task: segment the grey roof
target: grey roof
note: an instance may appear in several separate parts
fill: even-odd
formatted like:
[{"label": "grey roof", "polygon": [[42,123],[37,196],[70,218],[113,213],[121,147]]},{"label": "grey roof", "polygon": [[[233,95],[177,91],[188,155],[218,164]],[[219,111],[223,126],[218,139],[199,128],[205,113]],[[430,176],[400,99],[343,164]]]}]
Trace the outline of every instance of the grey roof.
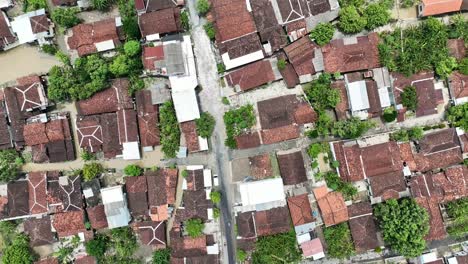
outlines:
[{"label": "grey roof", "polygon": [[169,43],[165,43],[163,47],[167,72],[168,75],[174,75],[185,74],[185,68],[182,49],[181,42],[177,41],[172,41]]},{"label": "grey roof", "polygon": [[104,204],[105,211],[108,223],[108,227],[111,229],[120,227],[127,226],[131,219],[129,211],[127,206],[125,202],[123,201],[118,201],[120,202],[115,202],[107,204]]}]

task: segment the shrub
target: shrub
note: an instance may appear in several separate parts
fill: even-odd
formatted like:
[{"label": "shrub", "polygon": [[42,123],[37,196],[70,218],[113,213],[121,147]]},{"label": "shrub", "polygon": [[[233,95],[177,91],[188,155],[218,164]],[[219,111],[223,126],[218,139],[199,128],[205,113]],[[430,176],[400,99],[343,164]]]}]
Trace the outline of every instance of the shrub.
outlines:
[{"label": "shrub", "polygon": [[213,203],[217,204],[221,202],[221,193],[218,191],[212,191],[210,194],[210,199],[211,199]]},{"label": "shrub", "polygon": [[221,74],[225,72],[226,71],[226,67],[225,67],[224,63],[218,63],[217,66],[218,73]]},{"label": "shrub", "polygon": [[197,219],[193,218],[188,220],[187,219],[185,229],[190,237],[195,238],[201,236],[203,233],[204,228],[204,224],[201,219]]},{"label": "shrub", "polygon": [[135,56],[139,56],[141,52],[141,47],[139,42],[135,40],[129,40],[131,41],[127,41],[124,45],[124,50],[125,54],[132,57]]},{"label": "shrub", "polygon": [[255,124],[256,118],[254,114],[253,107],[252,105],[246,105],[237,109],[226,112],[223,117],[224,122],[226,126],[226,130],[227,138],[225,143],[228,147],[232,148],[236,147],[235,137],[241,134],[245,130],[252,127]]},{"label": "shrub", "polygon": [[448,109],[446,119],[450,122],[452,126],[459,127],[461,127],[464,131],[468,131],[468,103],[463,103],[465,104],[453,106]]},{"label": "shrub", "polygon": [[100,11],[108,11],[110,8],[112,3],[111,0],[92,0],[91,2],[91,6],[95,9],[99,10]]},{"label": "shrub", "polygon": [[342,223],[337,225],[325,228],[323,232],[324,232],[324,236],[327,246],[327,251],[328,255],[332,258],[344,259],[354,255],[355,251],[354,250],[354,246],[351,237],[351,233],[347,223]]},{"label": "shrub", "polygon": [[18,176],[19,171],[23,163],[23,161],[18,152],[14,150],[0,150],[0,182],[4,182],[5,183],[16,179]]},{"label": "shrub", "polygon": [[274,264],[295,263],[299,263],[300,260],[302,260],[302,255],[298,248],[296,238],[295,232],[292,230],[287,233],[279,234],[276,235],[259,237],[255,244],[255,250],[252,254],[253,263],[257,264],[264,263]]},{"label": "shrub", "polygon": [[183,10],[185,11],[182,11],[180,16],[181,24],[182,26],[185,31],[189,31],[191,27],[190,22],[189,16],[189,12],[187,10]]},{"label": "shrub", "polygon": [[236,256],[237,260],[242,263],[247,259],[247,252],[241,249],[237,249]]},{"label": "shrub", "polygon": [[208,138],[212,135],[216,122],[214,118],[211,114],[207,112],[203,112],[200,116],[200,118],[195,120],[196,126],[196,128],[198,135],[204,138]]},{"label": "shrub", "polygon": [[419,140],[423,138],[423,129],[420,127],[414,127],[410,129],[409,128],[408,134],[411,140]]},{"label": "shrub", "polygon": [[319,135],[318,131],[316,130],[310,130],[305,133],[307,137],[311,138],[309,139],[314,139],[318,137]]},{"label": "shrub", "polygon": [[341,100],[341,98],[338,90],[331,88],[331,74],[321,74],[318,79],[313,81],[304,87],[304,91],[307,97],[311,103],[314,109],[318,111],[323,110],[328,108],[333,109]]},{"label": "shrub", "polygon": [[35,259],[29,248],[29,240],[27,236],[23,234],[18,234],[15,238],[12,243],[5,248],[3,252],[2,259],[3,263],[27,264],[32,263]]},{"label": "shrub", "polygon": [[57,52],[57,47],[53,44],[45,44],[41,46],[41,50],[46,53],[51,55],[55,55]]},{"label": "shrub", "polygon": [[101,235],[96,235],[93,240],[88,241],[85,245],[86,251],[89,255],[94,256],[98,258],[103,257],[107,249],[109,240],[107,236]]},{"label": "shrub", "polygon": [[445,79],[451,74],[454,69],[458,67],[458,65],[456,59],[453,57],[447,57],[442,59],[436,63],[436,69],[435,69],[437,74],[441,79]]},{"label": "shrub", "polygon": [[324,177],[328,187],[336,191],[341,192],[346,200],[352,199],[357,193],[357,189],[350,183],[342,181],[340,177],[334,172],[327,172]]},{"label": "shrub", "polygon": [[219,208],[213,208],[213,216],[216,220],[217,219],[220,217],[221,212]]},{"label": "shrub", "polygon": [[351,139],[360,137],[364,134],[370,129],[374,127],[375,127],[375,123],[366,120],[364,121],[356,117],[353,117],[353,118],[346,120],[336,122],[333,127],[334,131],[335,134],[340,137],[345,138],[351,138]]},{"label": "shrub", "polygon": [[153,253],[152,262],[154,264],[169,264],[170,262],[171,254],[170,256],[171,250],[168,248],[164,249],[161,249],[157,250]]},{"label": "shrub", "polygon": [[82,150],[81,154],[80,155],[83,160],[86,161],[96,160],[96,158],[95,154],[92,153],[86,150]]},{"label": "shrub", "polygon": [[216,35],[216,33],[213,23],[207,22],[209,23],[207,23],[203,26],[206,33],[210,40],[214,40]]},{"label": "shrub", "polygon": [[174,158],[179,150],[180,140],[180,133],[179,126],[175,112],[173,103],[170,101],[163,104],[160,108],[160,124],[159,124],[161,136],[161,140],[162,150],[167,158]]},{"label": "shrub", "polygon": [[[452,220],[450,225],[447,229],[447,232],[452,236],[458,238],[464,237],[468,232],[468,198],[460,198],[462,199],[455,200],[447,203],[447,213]],[[464,162],[465,163],[466,159]]]},{"label": "shrub", "polygon": [[130,227],[121,227],[119,228],[115,228],[111,230],[111,234],[110,245],[116,250],[117,256],[122,257],[131,257],[138,247],[138,244],[135,235]]},{"label": "shrub", "polygon": [[134,95],[137,91],[143,90],[145,88],[145,84],[144,80],[139,77],[139,76],[135,74],[130,76],[130,82],[129,93],[130,95]]},{"label": "shrub", "polygon": [[87,163],[86,165],[85,163],[82,169],[82,174],[85,181],[90,181],[92,180],[101,174],[104,170],[101,164],[97,163]]},{"label": "shrub", "polygon": [[189,172],[187,170],[183,170],[181,174],[183,178],[187,178],[189,176]]},{"label": "shrub", "polygon": [[223,98],[222,96],[222,103],[225,105],[230,105],[230,102],[228,98],[224,96]]},{"label": "shrub", "polygon": [[468,75],[468,58],[463,58],[460,62],[459,66],[459,70],[462,74],[467,75]]},{"label": "shrub", "polygon": [[341,9],[339,15],[339,21],[338,25],[341,31],[345,33],[356,33],[360,32],[365,28],[366,24],[366,18],[362,17],[358,12],[355,6],[351,5],[352,6],[348,6]]},{"label": "shrub", "polygon": [[314,160],[311,164],[311,168],[314,169],[318,168],[319,166],[319,165],[318,161]]},{"label": "shrub", "polygon": [[383,114],[383,118],[385,122],[392,122],[396,119],[398,114],[396,110],[392,105],[391,107],[385,108]]},{"label": "shrub", "polygon": [[134,1],[122,0],[118,0],[118,4],[119,12],[122,18],[122,22],[123,26],[122,25],[123,32],[124,32],[127,39],[132,39],[139,40],[141,37],[136,11],[134,4]]},{"label": "shrub", "polygon": [[207,14],[211,7],[210,2],[209,4],[208,0],[197,0],[196,7],[196,9],[199,14],[199,15],[204,16]]},{"label": "shrub", "polygon": [[283,59],[279,59],[277,63],[277,66],[280,71],[284,70],[286,68],[287,62]]},{"label": "shrub", "polygon": [[331,166],[331,167],[336,169],[336,167],[337,169],[340,165],[339,161],[336,160],[332,161]]},{"label": "shrub", "polygon": [[56,8],[52,13],[51,17],[54,22],[55,23],[65,28],[70,28],[80,23],[81,21],[77,16],[81,9],[73,7],[71,8]]},{"label": "shrub", "polygon": [[364,11],[364,15],[367,21],[366,29],[371,30],[384,25],[388,23],[390,19],[390,13],[384,5],[380,3],[372,3],[374,4],[369,4]]},{"label": "shrub", "polygon": [[320,46],[323,46],[329,43],[333,37],[335,30],[334,26],[330,23],[319,23],[311,32],[309,36],[313,40]]},{"label": "shrub", "polygon": [[416,89],[414,86],[407,86],[407,88],[406,86],[401,94],[402,102],[402,104],[408,109],[414,111],[417,109],[418,101]]},{"label": "shrub", "polygon": [[308,155],[313,159],[319,158],[318,157],[318,155],[323,152],[326,152],[326,149],[325,149],[323,144],[321,143],[314,143],[310,145],[307,151]]},{"label": "shrub", "polygon": [[139,176],[143,173],[143,169],[137,165],[133,164],[129,165],[127,165],[124,169],[124,171],[125,175],[130,176]]},{"label": "shrub", "polygon": [[24,1],[23,2],[23,11],[26,12],[32,11],[40,9],[48,9],[46,0],[26,0]]},{"label": "shrub", "polygon": [[400,2],[400,6],[403,8],[406,8],[413,7],[415,3],[415,0],[403,0]]}]

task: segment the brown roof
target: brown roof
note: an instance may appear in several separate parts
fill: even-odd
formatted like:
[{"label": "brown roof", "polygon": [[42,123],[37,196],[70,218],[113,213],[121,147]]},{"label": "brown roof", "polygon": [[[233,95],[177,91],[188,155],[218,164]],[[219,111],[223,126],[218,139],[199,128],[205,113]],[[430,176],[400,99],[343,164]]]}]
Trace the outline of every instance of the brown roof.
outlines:
[{"label": "brown roof", "polygon": [[69,47],[78,51],[78,55],[82,56],[90,54],[97,52],[95,44],[104,41],[112,40],[115,46],[116,45],[120,44],[119,37],[117,31],[116,23],[114,17],[109,19],[103,20],[88,24],[80,24],[72,28],[71,30],[73,34],[67,41]]},{"label": "brown roof", "polygon": [[196,125],[195,121],[187,121],[189,122],[184,122],[180,124],[181,130],[184,135],[187,147],[189,152],[195,152],[200,151],[200,146],[198,136],[198,134],[196,130]]},{"label": "brown roof", "polygon": [[[143,4],[146,5],[146,12],[156,11],[159,10],[167,8],[175,7],[179,5],[183,5],[184,4],[184,0],[176,0],[178,1],[172,0],[142,0]],[[136,3],[141,1],[135,1],[135,5],[138,4]]]},{"label": "brown roof", "polygon": [[77,4],[77,0],[52,0],[52,3],[56,6],[63,6],[61,5],[73,6]]},{"label": "brown roof", "polygon": [[314,110],[307,102],[301,102],[296,108],[294,114],[294,118],[296,123],[301,125],[304,124],[313,123],[317,121],[318,117],[317,113]]},{"label": "brown roof", "polygon": [[267,42],[271,45],[273,52],[287,45],[287,39],[285,35],[282,26],[278,22],[276,18],[274,9],[272,3],[268,0],[259,0],[250,2],[255,23],[261,39],[263,43]]},{"label": "brown roof", "polygon": [[351,42],[349,39],[339,39],[333,40],[328,44],[322,48],[323,57],[324,59],[325,71],[331,73],[339,72],[343,73],[376,68],[380,67],[378,47],[379,38],[377,33],[371,33],[367,36],[356,37],[356,41],[352,42],[352,44],[345,44],[345,40]]},{"label": "brown roof", "polygon": [[424,239],[430,241],[444,239],[447,235],[443,222],[442,216],[438,204],[437,199],[429,198],[416,198],[416,202],[426,210],[429,216],[429,232]]},{"label": "brown roof", "polygon": [[164,61],[165,57],[164,56],[164,52],[163,45],[158,45],[151,47],[147,46],[143,47],[142,58],[143,64],[145,69],[150,70],[156,70],[156,66],[155,63],[159,61],[160,62]]},{"label": "brown roof", "polygon": [[28,183],[29,195],[29,208],[31,214],[36,214],[45,213],[48,211],[47,198],[47,185],[46,172],[30,172],[27,179]]},{"label": "brown roof", "polygon": [[[33,109],[46,107],[48,105],[48,101],[45,92],[44,87],[39,76],[35,75],[32,75],[19,78],[17,80],[18,85],[11,87],[5,89],[10,90],[14,93],[15,100],[19,111],[23,112],[26,111],[30,111]],[[8,109],[16,106],[13,106],[11,100],[7,100]],[[10,99],[7,96],[6,99]]]},{"label": "brown roof", "polygon": [[270,60],[263,60],[248,65],[241,68],[226,75],[225,78],[227,82],[230,86],[239,86],[240,90],[244,91],[249,90],[276,80]]},{"label": "brown roof", "polygon": [[51,229],[51,221],[49,216],[45,216],[37,219],[35,218],[30,218],[24,221],[24,227],[25,233],[29,236],[30,240],[30,245],[33,247],[47,245],[51,244],[55,242],[54,235]]},{"label": "brown roof", "polygon": [[18,181],[16,182],[11,182],[7,184],[8,209],[8,216],[13,217],[24,216],[29,214],[29,204],[28,185],[27,181]]},{"label": "brown roof", "polygon": [[77,110],[79,115],[90,115],[106,113],[115,112],[122,109],[133,109],[133,104],[132,99],[129,94],[128,89],[130,84],[128,79],[121,79],[123,78],[113,80],[110,87],[102,91],[95,94],[91,97],[85,100],[81,100],[76,103]]},{"label": "brown roof", "polygon": [[30,123],[32,124],[27,124],[24,126],[23,135],[24,136],[26,145],[32,146],[33,145],[43,144],[49,142],[45,129],[45,123]]},{"label": "brown roof", "polygon": [[281,176],[285,185],[293,185],[305,182],[307,181],[307,177],[303,157],[301,151],[296,152],[287,154],[277,154],[277,157],[280,169]]},{"label": "brown roof", "polygon": [[323,221],[325,226],[329,226],[337,224],[344,222],[348,220],[348,211],[343,198],[342,194],[338,192],[328,192],[326,195],[320,198],[317,198],[318,205],[320,209]]},{"label": "brown roof", "polygon": [[229,40],[237,38],[256,31],[255,23],[251,14],[248,10],[246,1],[240,0],[212,0],[212,11],[215,17],[216,37],[216,41],[219,43]]},{"label": "brown roof", "polygon": [[241,37],[219,43],[218,44],[218,48],[221,55],[226,53],[229,55],[229,59],[234,59],[262,50],[262,45],[260,41],[259,37],[257,33],[250,33],[252,34],[245,35]]},{"label": "brown roof", "polygon": [[244,213],[239,213],[236,217],[236,223],[237,227],[238,235],[243,238],[251,238],[256,237],[256,233],[254,219],[255,212],[242,212]]},{"label": "brown roof", "polygon": [[289,125],[277,128],[265,130],[262,130],[261,132],[263,143],[264,144],[270,144],[277,143],[292,139],[298,138],[300,135],[300,131],[298,126],[294,124],[293,125]]},{"label": "brown roof", "polygon": [[129,142],[137,142],[139,137],[138,136],[138,131],[136,111],[132,109],[122,109],[118,111],[117,112],[117,117],[119,132],[119,141],[121,144]]},{"label": "brown roof", "polygon": [[[78,143],[81,148],[85,148],[89,151],[96,152],[100,150],[103,142],[103,133],[101,124],[99,116],[91,116],[89,117],[80,118],[76,122],[76,126],[78,137]],[[115,117],[116,118],[115,114],[113,114]]]},{"label": "brown roof", "polygon": [[58,213],[54,215],[52,222],[54,229],[56,230],[59,237],[60,238],[76,235],[81,232],[85,232],[86,230],[84,223],[84,211],[81,210],[77,211],[71,211],[62,213]]},{"label": "brown roof", "polygon": [[236,142],[238,150],[239,149],[244,149],[253,148],[257,147],[261,145],[259,132],[255,131],[254,132],[248,133],[244,133],[240,135],[235,137]]},{"label": "brown roof", "polygon": [[450,39],[447,41],[447,45],[449,50],[449,54],[454,57],[458,60],[460,60],[464,58],[466,54],[466,50],[465,43],[463,39]]},{"label": "brown roof", "polygon": [[292,0],[276,0],[283,22],[284,23],[288,23],[304,17],[305,13],[307,9],[306,2],[302,0],[290,1]]},{"label": "brown roof", "polygon": [[293,88],[300,83],[299,77],[298,76],[295,70],[293,65],[288,63],[285,68],[286,69],[280,70],[280,72],[288,88]]},{"label": "brown roof", "polygon": [[380,246],[377,237],[377,230],[375,222],[372,215],[365,215],[349,219],[349,224],[351,233],[355,248],[358,253],[362,253],[367,251],[372,250]]},{"label": "brown roof", "polygon": [[9,44],[10,44],[16,41],[16,38],[12,31],[8,25],[7,21],[8,19],[5,13],[1,12],[0,13],[0,49],[2,49]]},{"label": "brown roof", "polygon": [[461,98],[468,97],[468,76],[461,73],[457,71],[458,72],[451,73],[453,74],[449,77],[450,83],[449,85],[452,97],[455,98]]},{"label": "brown roof", "polygon": [[7,121],[7,117],[6,110],[3,106],[5,101],[1,100],[0,101],[0,148],[1,150],[6,149],[13,147],[12,140],[9,130],[9,127]]},{"label": "brown roof", "polygon": [[49,209],[53,212],[58,211],[62,211],[66,212],[71,211],[81,211],[83,206],[83,200],[81,188],[81,180],[80,176],[63,176],[65,181],[68,183],[65,185],[60,184],[59,179],[60,175],[56,172],[47,172],[47,188]]},{"label": "brown roof", "polygon": [[88,218],[93,229],[100,229],[107,228],[108,226],[107,218],[105,212],[104,207],[105,206],[101,204],[94,207],[89,207],[86,209],[88,217]]},{"label": "brown roof", "polygon": [[291,219],[289,213],[288,207],[278,207],[280,208],[275,208],[268,210],[255,212],[254,218],[257,236],[266,236],[271,235],[288,232],[291,227]]},{"label": "brown roof", "polygon": [[258,102],[257,105],[258,110],[262,129],[270,129],[277,128],[293,124],[295,122],[294,117],[294,111],[296,104],[297,106],[298,101],[295,95],[287,95]]},{"label": "brown roof", "polygon": [[96,258],[93,256],[85,255],[87,256],[81,256],[76,258],[74,262],[76,264],[96,264],[97,262]]},{"label": "brown roof", "polygon": [[205,255],[207,254],[206,244],[207,245],[205,234],[197,238],[193,238],[186,236],[182,236],[180,231],[173,228],[171,232],[170,231],[171,249],[172,249],[171,254],[172,257],[180,258],[187,257]]},{"label": "brown roof", "polygon": [[[120,139],[119,132],[119,124],[118,119],[116,113],[109,113],[100,115],[100,122],[102,133],[102,149],[104,153],[104,158],[113,158],[117,155],[122,154],[122,143],[118,140]],[[99,130],[96,132],[99,133]]]},{"label": "brown roof", "polygon": [[37,261],[34,262],[34,264],[59,264],[58,258],[49,257],[49,258],[44,259]]},{"label": "brown roof", "polygon": [[304,224],[311,223],[315,220],[313,216],[312,215],[312,211],[308,196],[307,194],[304,194],[296,196],[290,197],[287,200],[289,209],[291,216],[292,221],[294,226],[299,226]]},{"label": "brown roof", "polygon": [[348,213],[350,218],[355,218],[367,215],[372,214],[372,207],[370,203],[368,202],[361,202],[357,203],[353,203],[352,205],[348,206]]},{"label": "brown roof", "polygon": [[341,80],[340,80],[333,82],[331,85],[331,87],[338,90],[340,94],[340,102],[336,105],[335,110],[337,117],[339,120],[343,120],[347,118],[346,112],[350,109],[349,105],[347,92],[345,84],[345,82]]},{"label": "brown roof", "polygon": [[181,31],[182,28],[180,20],[180,8],[168,8],[162,10],[146,13],[139,16],[139,24],[142,36],[142,37],[146,37],[150,35],[157,34],[164,34],[168,33]]},{"label": "brown roof", "polygon": [[158,126],[159,122],[158,113],[158,109],[157,105],[153,105],[151,99],[151,91],[147,90],[137,91],[136,96],[136,103],[138,118],[138,122],[140,139],[142,147],[155,146],[160,145],[160,132]]},{"label": "brown roof", "polygon": [[146,245],[157,246],[161,246],[166,247],[166,232],[165,228],[166,228],[165,222],[155,222],[147,221],[145,222],[136,223],[135,228],[137,233],[140,239],[142,244]]},{"label": "brown roof", "polygon": [[185,178],[187,183],[187,190],[191,191],[195,191],[204,190],[204,180],[203,171],[202,169],[199,169],[195,170],[188,170],[188,176]]},{"label": "brown roof", "polygon": [[398,193],[406,190],[406,186],[402,171],[394,171],[369,178],[373,197],[382,197],[385,201],[389,198],[399,198]]},{"label": "brown roof", "polygon": [[[408,77],[403,74],[394,72],[391,73],[391,77],[393,80],[393,92],[395,97],[395,101],[398,105],[402,103],[401,96],[402,91],[408,86],[416,86],[417,83],[421,82],[423,84],[419,85],[421,92],[424,88],[430,90],[434,90],[434,85],[427,82],[434,79],[434,73],[430,71],[423,71],[416,74],[414,74]],[[418,107],[422,104],[418,102]],[[420,98],[423,99],[425,98]]]},{"label": "brown roof", "polygon": [[30,20],[32,31],[35,35],[36,34],[49,31],[49,21],[46,14],[42,14],[44,15],[34,16],[29,18]]},{"label": "brown roof", "polygon": [[133,217],[143,216],[148,215],[148,207],[149,209],[147,198],[147,194],[148,190],[147,186],[146,177],[144,176],[134,176],[132,177],[126,177],[125,184],[126,189],[127,193],[129,210]]},{"label": "brown roof", "polygon": [[290,62],[293,66],[296,72],[299,77],[305,75],[311,74],[315,74],[316,70],[313,65],[312,61],[315,57],[315,49],[319,47],[310,40],[309,36],[305,36],[285,47],[284,50]]},{"label": "brown roof", "polygon": [[399,143],[398,146],[400,153],[401,158],[403,162],[406,162],[406,165],[409,167],[410,171],[416,171],[417,169],[417,167],[414,155],[411,144],[410,142],[407,142],[403,143]]},{"label": "brown roof", "polygon": [[252,176],[256,179],[262,179],[273,176],[273,170],[270,155],[267,153],[263,154],[257,156],[249,157],[250,170],[251,176]]}]

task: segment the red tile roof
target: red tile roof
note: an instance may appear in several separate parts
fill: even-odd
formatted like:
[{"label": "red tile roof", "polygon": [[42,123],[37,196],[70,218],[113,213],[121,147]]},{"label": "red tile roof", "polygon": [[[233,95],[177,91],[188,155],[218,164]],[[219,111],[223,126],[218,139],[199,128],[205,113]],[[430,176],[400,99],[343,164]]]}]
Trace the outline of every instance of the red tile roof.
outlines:
[{"label": "red tile roof", "polygon": [[300,244],[304,257],[312,257],[312,256],[317,254],[324,253],[323,245],[322,244],[319,238],[316,238],[309,241]]},{"label": "red tile roof", "polygon": [[216,41],[220,43],[229,40],[237,38],[256,31],[255,24],[252,15],[248,10],[246,1],[242,0],[212,0],[212,11],[215,17],[216,37]]},{"label": "red tile roof", "polygon": [[117,112],[117,117],[119,132],[119,142],[123,144],[123,143],[132,142],[138,142],[138,137],[139,139],[136,111],[132,109],[122,109],[118,111]]},{"label": "red tile roof", "polygon": [[20,111],[29,111],[36,108],[43,108],[48,105],[48,101],[45,92],[44,87],[39,76],[35,75],[32,75],[23,77],[17,79],[18,85],[7,89],[11,89],[14,91],[17,102],[20,107]]},{"label": "red tile roof", "polygon": [[287,154],[277,154],[277,157],[281,176],[285,185],[293,185],[302,183],[307,181],[307,177],[305,168],[304,164],[304,160],[301,151],[291,153]]},{"label": "red tile roof", "polygon": [[151,91],[146,90],[142,90],[137,92],[135,96],[136,98],[136,103],[138,118],[138,125],[139,129],[140,141],[142,147],[156,146],[160,144],[160,132],[158,126],[159,122],[158,113],[159,113],[157,105],[153,105],[151,99]]},{"label": "red tile roof", "polygon": [[196,130],[196,125],[195,121],[189,121],[180,124],[181,129],[183,134],[184,134],[185,142],[187,146],[189,152],[195,152],[200,151],[200,146],[198,136],[198,134]]},{"label": "red tile roof", "polygon": [[292,220],[294,226],[299,226],[304,224],[311,223],[315,220],[313,216],[312,215],[312,211],[308,196],[307,194],[303,194],[303,195],[294,196],[287,199],[288,205]]},{"label": "red tile roof", "polygon": [[340,94],[340,102],[336,105],[335,110],[337,117],[339,120],[343,120],[347,118],[346,112],[350,109],[349,104],[347,92],[344,81],[338,80],[340,81],[336,81],[331,84],[331,87],[338,90]]},{"label": "red tile roof", "polygon": [[436,15],[453,12],[460,11],[462,4],[463,0],[422,0],[421,6],[422,5],[423,6],[422,13],[418,14],[421,16],[429,16]]},{"label": "red tile roof", "polygon": [[166,245],[166,232],[165,228],[166,228],[165,222],[155,222],[147,221],[145,222],[140,222],[135,225],[135,229],[140,239],[142,244],[147,245],[163,247],[167,246]]},{"label": "red tile roof", "polygon": [[300,83],[299,77],[298,76],[295,70],[293,65],[288,63],[285,68],[286,69],[280,70],[280,72],[288,88],[293,88]]},{"label": "red tile roof", "polygon": [[[322,48],[323,57],[324,59],[325,71],[331,73],[339,72],[343,73],[376,68],[380,67],[378,47],[379,38],[377,33],[371,33],[367,36],[356,37],[356,41],[351,44],[345,44],[345,39],[339,39],[333,40],[328,44]],[[350,39],[346,39],[346,41],[350,41]]]},{"label": "red tile roof", "polygon": [[196,238],[192,238],[187,236],[181,236],[180,231],[178,232],[173,229],[170,233],[171,239],[170,238],[171,244],[171,250],[172,248],[171,257],[181,258],[193,256],[207,255],[207,251],[206,246],[207,244],[205,235]]},{"label": "red tile roof", "polygon": [[314,43],[307,36],[300,39],[285,47],[284,50],[290,62],[293,66],[296,72],[299,77],[305,75],[317,73],[312,62],[315,57],[315,49],[319,47]]},{"label": "red tile roof", "polygon": [[447,41],[447,45],[449,49],[449,54],[454,57],[458,60],[460,60],[464,58],[466,54],[466,50],[465,43],[463,39],[450,39]]},{"label": "red tile roof", "polygon": [[59,237],[60,238],[76,235],[81,232],[85,232],[86,230],[84,223],[84,213],[81,209],[80,211],[72,211],[61,213],[55,214],[52,223],[55,230],[56,230]]},{"label": "red tile roof", "polygon": [[152,70],[150,71],[156,70],[155,62],[162,61],[164,61],[164,52],[163,45],[157,45],[159,46],[150,47],[146,46],[143,48],[142,59],[144,67],[147,70]]},{"label": "red tile roof", "polygon": [[89,207],[86,209],[88,216],[88,218],[90,222],[93,229],[100,229],[107,228],[108,226],[107,217],[105,213],[104,207],[105,206],[101,204],[94,207]]},{"label": "red tile roof", "polygon": [[157,34],[164,34],[173,32],[177,32],[182,30],[180,19],[180,8],[169,8],[153,12],[145,13],[139,16],[139,24],[142,36],[144,38],[150,35]]},{"label": "red tile roof", "polygon": [[286,126],[285,126],[273,129],[263,130],[261,132],[263,144],[270,144],[282,142],[287,140],[294,139],[298,138],[300,135],[300,131],[298,126],[296,125],[288,125]]},{"label": "red tile roof", "polygon": [[275,75],[273,69],[269,60],[262,60],[245,66],[226,75],[225,78],[229,86],[239,86],[240,90],[245,91],[252,89],[276,80]]},{"label": "red tile roof", "polygon": [[377,230],[375,222],[373,218],[372,214],[365,215],[358,217],[349,219],[349,224],[351,233],[355,248],[358,253],[362,253],[377,248],[379,244],[377,236]]},{"label": "red tile roof", "polygon": [[32,31],[35,34],[46,32],[48,32],[50,24],[49,23],[49,19],[48,19],[46,14],[44,14],[42,15],[34,16],[29,18],[30,20]]},{"label": "red tile roof", "polygon": [[443,222],[442,216],[438,204],[437,199],[429,198],[416,198],[416,202],[426,210],[429,216],[429,232],[424,239],[430,241],[444,239],[447,235]]},{"label": "red tile roof", "polygon": [[[338,192],[328,192],[325,196],[317,199],[318,205],[320,209],[323,221],[325,226],[329,226],[337,224],[344,222],[348,220],[348,211],[343,198],[342,194]],[[315,189],[314,192],[315,194]]]},{"label": "red tile roof", "polygon": [[126,177],[125,184],[126,189],[128,198],[128,206],[131,213],[133,217],[136,217],[148,215],[148,210],[149,208],[147,198],[147,194],[148,190],[146,178],[145,176],[132,176],[130,177]]},{"label": "red tile roof", "polygon": [[254,218],[255,220],[255,225],[257,232],[256,232],[258,236],[266,236],[271,235],[288,232],[291,227],[291,217],[290,219],[289,211],[287,207],[278,207],[280,208],[275,208],[268,210],[255,212]]},{"label": "red tile roof", "polygon": [[449,78],[450,82],[451,95],[455,98],[461,98],[468,97],[468,76],[463,74],[459,72],[454,72]]},{"label": "red tile roof", "polygon": [[261,145],[260,136],[258,132],[256,131],[249,133],[244,133],[240,135],[235,137],[236,142],[238,150],[239,149],[245,149],[257,147]]},{"label": "red tile roof", "polygon": [[317,114],[311,106],[306,102],[299,103],[295,110],[294,115],[295,122],[300,125],[317,122],[316,121],[318,120],[318,116]]},{"label": "red tile roof", "polygon": [[31,214],[39,214],[48,212],[47,197],[47,191],[46,172],[30,172],[27,179],[28,183],[29,195],[29,208]]},{"label": "red tile roof", "polygon": [[112,40],[115,46],[116,45],[120,44],[119,36],[118,36],[116,24],[114,18],[104,20],[88,24],[80,24],[72,28],[71,30],[73,34],[67,41],[69,48],[77,50],[79,56],[83,56],[97,52],[95,44],[104,41]]},{"label": "red tile roof", "polygon": [[0,12],[0,49],[2,49],[6,46],[15,42],[16,38],[8,24],[8,17],[2,12]]},{"label": "red tile roof", "polygon": [[273,176],[273,170],[270,155],[267,153],[263,154],[257,156],[249,157],[250,170],[251,176],[252,176],[256,179],[262,179]]},{"label": "red tile roof", "polygon": [[86,255],[88,256],[81,256],[75,259],[75,264],[96,264],[97,262],[96,258],[92,256]]},{"label": "red tile roof", "polygon": [[245,212],[237,214],[236,218],[236,222],[238,229],[238,236],[242,237],[243,238],[254,238],[256,237],[256,233],[254,219],[255,212]]}]

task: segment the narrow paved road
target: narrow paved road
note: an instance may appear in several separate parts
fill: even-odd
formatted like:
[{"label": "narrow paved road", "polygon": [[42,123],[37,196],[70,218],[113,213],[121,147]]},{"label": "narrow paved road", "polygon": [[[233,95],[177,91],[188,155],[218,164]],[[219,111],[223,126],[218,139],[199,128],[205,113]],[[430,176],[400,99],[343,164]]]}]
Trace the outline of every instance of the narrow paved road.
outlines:
[{"label": "narrow paved road", "polygon": [[231,209],[232,193],[231,178],[229,168],[228,149],[224,146],[224,141],[226,137],[223,119],[223,115],[225,108],[221,100],[223,96],[221,88],[218,81],[217,66],[214,54],[211,48],[211,43],[204,31],[203,26],[205,20],[198,17],[195,7],[195,0],[189,0],[187,4],[189,8],[192,25],[192,36],[194,43],[194,49],[197,65],[199,82],[202,89],[199,96],[202,111],[210,112],[216,120],[216,124],[214,132],[211,138],[211,163],[216,169],[219,178],[221,179],[220,186],[222,193],[221,209],[222,213],[222,230],[226,239],[223,254],[224,259],[222,263],[235,263],[235,250],[232,213]]}]

